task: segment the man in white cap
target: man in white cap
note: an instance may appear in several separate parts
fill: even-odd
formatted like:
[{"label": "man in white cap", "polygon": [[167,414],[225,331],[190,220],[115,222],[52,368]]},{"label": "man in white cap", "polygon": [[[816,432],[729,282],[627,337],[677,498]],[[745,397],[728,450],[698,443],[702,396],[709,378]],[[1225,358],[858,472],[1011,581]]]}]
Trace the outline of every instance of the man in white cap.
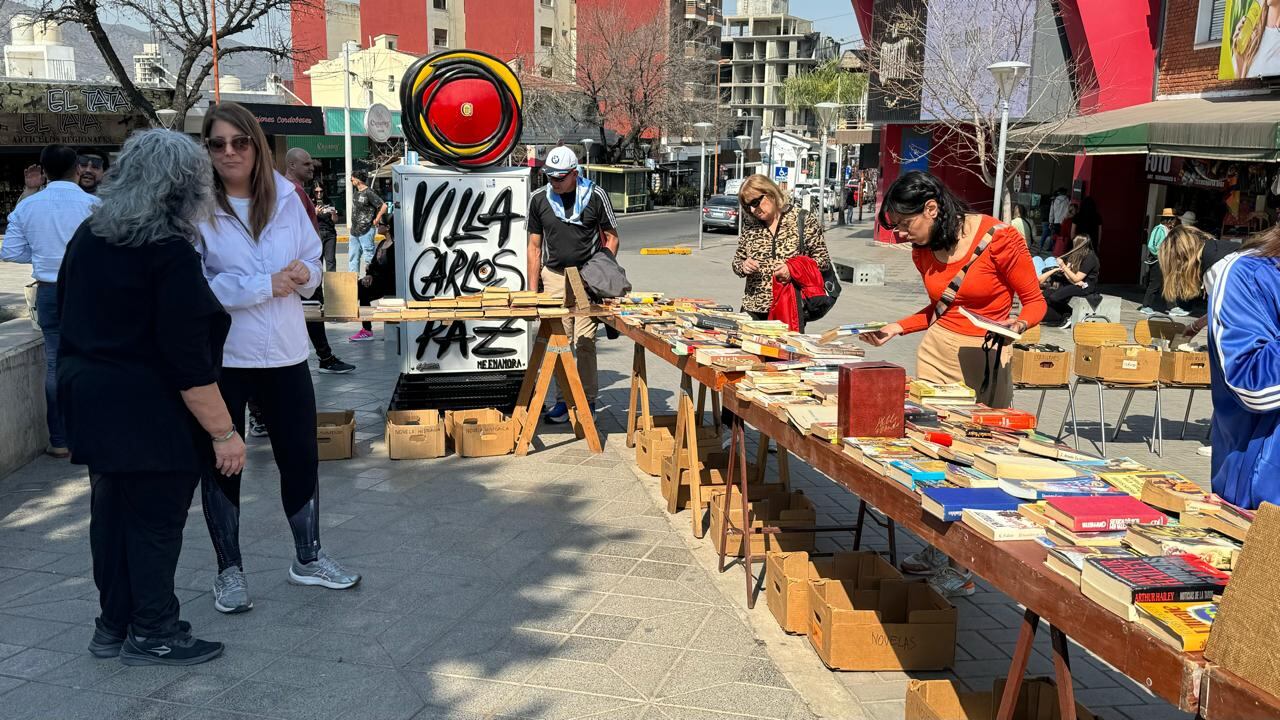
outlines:
[{"label": "man in white cap", "polygon": [[[531,196],[526,224],[528,232],[527,278],[530,290],[547,292],[557,297],[564,297],[565,268],[582,266],[591,256],[602,248],[616,256],[619,246],[616,217],[608,195],[601,187],[578,175],[578,158],[570,148],[558,145],[548,153],[542,170],[549,184]],[[576,358],[586,397],[594,413],[598,392],[596,336],[599,324],[595,318],[570,318],[567,329],[573,339]],[[547,413],[548,423],[559,424],[568,422],[568,413],[564,399],[564,389],[557,386],[557,402]]]}]

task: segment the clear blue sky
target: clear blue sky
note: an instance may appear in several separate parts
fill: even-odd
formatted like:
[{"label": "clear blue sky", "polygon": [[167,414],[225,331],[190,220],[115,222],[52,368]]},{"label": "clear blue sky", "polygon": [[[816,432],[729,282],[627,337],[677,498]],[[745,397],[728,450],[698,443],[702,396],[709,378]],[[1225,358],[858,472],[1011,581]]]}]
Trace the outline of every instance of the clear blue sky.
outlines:
[{"label": "clear blue sky", "polygon": [[[815,21],[819,31],[842,42],[851,39],[859,40],[853,47],[861,45],[860,35],[852,8],[852,3],[848,0],[790,0],[790,11],[792,15]],[[723,0],[723,11],[726,16],[736,14],[738,0]]]}]

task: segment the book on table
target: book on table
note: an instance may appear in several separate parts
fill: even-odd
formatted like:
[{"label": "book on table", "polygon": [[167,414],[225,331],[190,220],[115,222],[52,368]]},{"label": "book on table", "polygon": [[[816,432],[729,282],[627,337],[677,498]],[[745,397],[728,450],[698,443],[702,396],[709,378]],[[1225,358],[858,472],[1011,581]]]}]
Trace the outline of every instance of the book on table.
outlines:
[{"label": "book on table", "polygon": [[1209,530],[1178,525],[1156,525],[1134,524],[1127,529],[1124,544],[1147,556],[1161,556],[1187,554],[1196,556],[1211,566],[1220,570],[1232,570],[1235,556],[1241,549],[1240,544]]},{"label": "book on table", "polygon": [[928,459],[930,460],[893,460],[886,462],[884,466],[889,477],[913,492],[918,492],[923,487],[947,486],[946,473],[948,465],[945,461]]},{"label": "book on table", "polygon": [[1071,479],[1079,477],[1077,472],[1061,463],[1049,459],[1008,454],[987,449],[976,453],[974,467],[980,471],[997,478],[1019,480],[1040,480]]},{"label": "book on table", "polygon": [[947,472],[947,480],[954,485],[961,487],[976,488],[994,488],[998,486],[998,480],[987,474],[959,463],[951,462]]},{"label": "book on table", "polygon": [[1047,528],[1052,522],[1048,517],[1046,513],[1046,505],[1045,501],[1035,501],[1018,505],[1018,511],[1020,515],[1029,521],[1043,528]]},{"label": "book on table", "polygon": [[925,489],[922,494],[922,507],[925,512],[943,521],[952,522],[959,520],[966,509],[992,510],[1016,510],[1020,501],[996,488],[983,489],[943,487]]},{"label": "book on table", "polygon": [[1140,497],[1142,501],[1161,509],[1176,513],[1190,512],[1204,512],[1213,513],[1219,511],[1220,503],[1212,499],[1208,493],[1179,473],[1164,471],[1153,471],[1132,473],[1143,479],[1143,489]]},{"label": "book on table", "polygon": [[1212,602],[1143,602],[1136,605],[1138,621],[1156,636],[1176,649],[1186,652],[1195,652],[1202,651],[1208,639],[1217,611],[1217,604]]},{"label": "book on table", "polygon": [[1122,547],[1095,547],[1062,544],[1049,548],[1045,563],[1047,567],[1068,579],[1078,588],[1081,583],[1081,575],[1085,560],[1091,557],[1136,557],[1135,553],[1130,549]]},{"label": "book on table", "polygon": [[1050,459],[1066,462],[1080,461],[1089,462],[1100,459],[1093,456],[1076,450],[1047,436],[1036,433],[1032,433],[1027,436],[1019,439],[1018,446],[1020,451]]},{"label": "book on table", "polygon": [[1123,496],[1123,494],[1103,481],[1090,477],[1078,477],[1051,480],[1011,479],[1000,477],[998,486],[1007,493],[1025,500],[1039,500],[1055,497],[1075,496],[1079,497],[1098,496]]},{"label": "book on table", "polygon": [[1013,430],[1033,430],[1037,425],[1037,417],[1030,412],[1014,409],[988,409],[971,412],[970,421],[976,424]]},{"label": "book on table", "polygon": [[1105,531],[1076,533],[1051,520],[1046,527],[1047,537],[1057,543],[1070,546],[1109,547],[1120,547],[1123,542],[1125,531]]},{"label": "book on table", "polygon": [[1084,594],[1110,611],[1130,621],[1137,621],[1135,602],[1195,602],[1210,601],[1226,587],[1230,577],[1196,557],[1188,555],[1169,556],[1124,558],[1087,558],[1082,571],[1081,587]]},{"label": "book on table", "polygon": [[913,402],[931,405],[971,405],[975,403],[976,395],[975,390],[962,383],[932,383],[920,380],[913,380],[907,384],[908,394]]},{"label": "book on table", "polygon": [[1134,524],[1166,525],[1170,518],[1159,511],[1126,494],[1116,494],[1075,497],[1051,497],[1046,500],[1046,515],[1065,528],[1074,532],[1116,531],[1123,530]]},{"label": "book on table", "polygon": [[1044,535],[1044,528],[1023,517],[1017,510],[982,510],[966,509],[962,511],[961,521],[989,539],[996,542],[1022,540],[1031,540]]}]

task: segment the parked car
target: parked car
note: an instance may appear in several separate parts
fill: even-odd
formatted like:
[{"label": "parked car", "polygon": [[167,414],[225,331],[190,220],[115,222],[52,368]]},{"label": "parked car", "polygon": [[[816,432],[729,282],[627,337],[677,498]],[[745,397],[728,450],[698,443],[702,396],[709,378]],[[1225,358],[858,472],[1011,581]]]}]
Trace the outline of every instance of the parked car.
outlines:
[{"label": "parked car", "polygon": [[736,195],[717,194],[708,197],[702,209],[702,230],[725,229],[736,232],[738,228],[738,199]]}]

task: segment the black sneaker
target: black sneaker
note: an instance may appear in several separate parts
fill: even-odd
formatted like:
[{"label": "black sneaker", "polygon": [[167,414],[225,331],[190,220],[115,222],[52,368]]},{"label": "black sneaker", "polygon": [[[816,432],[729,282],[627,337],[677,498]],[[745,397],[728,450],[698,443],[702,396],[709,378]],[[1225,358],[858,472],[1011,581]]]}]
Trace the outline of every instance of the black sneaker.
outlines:
[{"label": "black sneaker", "polygon": [[122,663],[131,666],[157,665],[180,666],[187,666],[199,664],[209,661],[221,655],[224,649],[223,643],[200,640],[195,638],[188,632],[179,632],[168,638],[148,638],[136,636],[131,632],[122,645],[119,656]]},{"label": "black sneaker", "polygon": [[254,413],[250,411],[248,419],[248,436],[255,438],[267,437],[269,433],[265,423]]},{"label": "black sneaker", "polygon": [[[117,634],[103,625],[100,619],[95,619],[95,630],[88,647],[91,654],[98,658],[113,658],[118,656],[125,638],[124,632]],[[191,629],[190,622],[180,620],[178,624],[179,633],[189,633]]]},{"label": "black sneaker", "polygon": [[320,360],[319,365],[319,370],[322,373],[337,374],[344,374],[349,373],[355,370],[356,366],[342,361],[335,356],[331,356]]}]

